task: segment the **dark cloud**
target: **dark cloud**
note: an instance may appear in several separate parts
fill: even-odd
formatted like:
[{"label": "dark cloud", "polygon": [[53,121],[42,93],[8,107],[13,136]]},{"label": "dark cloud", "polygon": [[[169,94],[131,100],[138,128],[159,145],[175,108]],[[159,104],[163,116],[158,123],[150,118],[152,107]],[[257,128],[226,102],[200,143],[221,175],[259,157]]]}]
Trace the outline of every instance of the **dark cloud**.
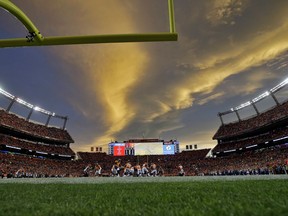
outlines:
[{"label": "dark cloud", "polygon": [[[179,35],[178,42],[82,45],[70,46],[2,49],[0,54],[1,74],[0,85],[12,93],[19,94],[32,103],[38,103],[44,108],[70,117],[67,127],[76,141],[75,150],[89,150],[88,146],[102,145],[106,147],[110,140],[123,140],[135,137],[160,137],[169,139],[178,138],[182,144],[199,144],[199,148],[215,145],[212,137],[220,123],[216,113],[238,105],[275,85],[287,76],[287,44],[288,29],[286,16],[288,3],[284,1],[257,0],[253,1],[243,0],[212,0],[206,1],[189,0],[185,1],[175,1],[176,28]],[[137,0],[106,0],[81,2],[74,0],[68,2],[63,0],[55,2],[34,0],[27,2],[15,0],[13,2],[21,7],[31,18],[44,35],[64,35],[126,33],[140,33],[168,31],[167,1]],[[5,12],[1,11],[0,16],[1,38],[25,36],[26,33],[21,25]]]}]

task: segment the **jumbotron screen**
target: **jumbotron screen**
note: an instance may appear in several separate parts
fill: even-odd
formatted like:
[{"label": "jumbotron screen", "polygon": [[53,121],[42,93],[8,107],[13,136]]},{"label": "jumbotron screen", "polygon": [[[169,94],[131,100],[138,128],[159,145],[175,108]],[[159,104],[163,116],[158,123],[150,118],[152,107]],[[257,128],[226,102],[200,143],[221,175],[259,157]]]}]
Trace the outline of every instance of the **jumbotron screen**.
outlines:
[{"label": "jumbotron screen", "polygon": [[115,143],[113,146],[113,152],[114,154],[112,155],[117,156],[125,156],[125,144],[123,143]]},{"label": "jumbotron screen", "polygon": [[175,154],[175,145],[171,144],[167,145],[163,145],[163,154],[166,155],[171,155]]},{"label": "jumbotron screen", "polygon": [[147,140],[149,141],[134,139],[136,140],[132,140],[121,142],[113,142],[109,143],[108,150],[109,148],[109,155],[117,156],[134,155],[174,155],[177,150],[177,145],[179,145],[179,142],[173,141],[166,141],[155,139],[152,140],[154,141]]},{"label": "jumbotron screen", "polygon": [[163,142],[146,142],[142,143],[134,143],[134,154],[137,155],[157,155],[170,154],[174,154],[174,145],[163,145]]}]

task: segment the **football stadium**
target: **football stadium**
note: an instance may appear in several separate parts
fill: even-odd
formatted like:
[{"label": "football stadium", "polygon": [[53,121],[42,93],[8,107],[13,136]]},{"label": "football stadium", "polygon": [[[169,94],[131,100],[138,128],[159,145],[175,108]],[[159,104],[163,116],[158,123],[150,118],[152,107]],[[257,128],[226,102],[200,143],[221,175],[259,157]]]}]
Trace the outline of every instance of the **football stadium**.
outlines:
[{"label": "football stadium", "polygon": [[[216,143],[212,148],[202,148],[199,144],[182,143],[180,135],[176,139],[172,133],[169,138],[137,136],[109,141],[105,146],[95,146],[91,144],[91,151],[76,151],[71,147],[79,144],[68,126],[74,116],[62,115],[39,106],[43,101],[32,102],[19,96],[21,92],[12,92],[0,86],[0,215],[36,215],[178,215],[287,215],[288,209],[287,189],[288,175],[288,78],[283,75],[278,83],[269,82],[260,88],[265,93],[255,94],[246,102],[238,104],[239,100],[227,102],[233,108],[218,111],[214,118],[220,121],[218,127],[213,128],[213,135],[209,138]],[[20,20],[29,32],[25,38],[0,39],[0,48],[10,48],[15,47],[65,45],[78,45],[98,43],[159,42],[178,41],[174,20],[174,4],[172,0],[168,0],[168,8],[170,31],[162,33],[70,36],[44,37],[27,16],[15,5],[6,0],[0,0],[0,6]],[[234,11],[238,20],[242,3],[237,2],[230,7],[225,5],[224,21],[231,26],[235,25],[234,21],[225,19]],[[280,59],[279,71],[288,65]],[[205,18],[209,24],[215,26],[215,22],[211,24],[209,20],[213,14],[209,13]],[[171,113],[174,109],[157,102]],[[256,79],[250,79],[251,84],[256,86]],[[269,66],[274,67],[277,63],[269,62]],[[198,105],[206,104],[203,99]],[[72,126],[81,128],[81,124]],[[145,123],[153,121],[145,119]],[[168,132],[174,131],[166,127]],[[54,88],[50,83],[48,88]],[[28,91],[31,95],[36,92]],[[223,8],[216,8],[223,12]],[[185,110],[190,109],[185,105]]]},{"label": "football stadium", "polygon": [[[164,214],[173,215],[240,215],[246,214],[257,215],[285,215],[287,208],[286,190],[288,166],[287,126],[288,120],[287,101],[279,102],[276,95],[284,89],[288,83],[287,79],[259,96],[226,112],[218,112],[222,123],[213,137],[219,143],[212,149],[188,150],[179,151],[179,141],[175,140],[166,141],[158,139],[131,139],[121,142],[116,141],[108,144],[110,152],[75,152],[69,147],[74,141],[65,127],[68,118],[35,106],[1,89],[1,99],[8,99],[8,106],[1,108],[0,128],[1,132],[0,154],[1,164],[0,174],[1,200],[1,210],[4,215],[107,215],[160,215]],[[257,103],[270,97],[274,100],[275,105],[264,112],[259,112]],[[11,111],[17,104],[23,106],[30,111],[27,116],[19,116]],[[46,122],[40,123],[29,121],[34,112],[41,112],[46,118]],[[255,110],[255,115],[245,119],[241,119],[241,110],[250,106]],[[60,118],[64,126],[57,128],[49,125],[51,118]],[[237,116],[237,121],[230,123],[225,123],[223,119],[228,114]]]}]

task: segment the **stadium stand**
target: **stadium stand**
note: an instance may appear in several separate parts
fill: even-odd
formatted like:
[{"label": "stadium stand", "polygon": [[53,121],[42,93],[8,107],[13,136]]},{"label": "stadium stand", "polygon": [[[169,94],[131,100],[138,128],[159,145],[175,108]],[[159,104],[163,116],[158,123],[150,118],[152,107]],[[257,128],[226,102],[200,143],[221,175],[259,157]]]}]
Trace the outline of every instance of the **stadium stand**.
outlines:
[{"label": "stadium stand", "polygon": [[[217,140],[217,145],[211,150],[214,157],[203,161],[197,169],[200,175],[230,175],[265,174],[287,174],[288,164],[288,150],[287,146],[288,138],[288,101],[281,102],[280,104],[275,94],[286,86],[288,82],[288,78],[286,80],[259,96],[228,111],[218,114],[223,125],[221,125],[213,137],[213,139]],[[272,98],[276,105],[263,112],[259,112],[256,103],[268,97]],[[251,116],[246,119],[241,119],[238,111],[250,105],[256,112],[256,116]],[[239,121],[230,123],[224,123],[222,116],[231,113],[235,113]]]},{"label": "stadium stand", "polygon": [[240,136],[244,134],[251,134],[251,133],[259,131],[261,129],[263,130],[268,129],[276,124],[287,123],[288,117],[288,102],[286,102],[273,108],[269,110],[254,117],[238,122],[228,124],[224,124],[220,126],[220,127],[214,136],[213,139],[226,139],[231,137]]},{"label": "stadium stand", "polygon": [[207,158],[201,161],[195,165],[197,167],[193,170],[197,171],[196,175],[249,175],[272,174],[287,174],[288,170],[288,156],[287,158],[288,149],[286,145],[284,146],[276,146],[262,149],[254,151],[250,151],[239,153],[235,153],[225,157]]},{"label": "stadium stand", "polygon": [[286,127],[280,127],[275,129],[274,129],[259,135],[254,136],[241,139],[235,140],[222,141],[220,145],[219,143],[213,150],[213,152],[222,152],[233,149],[238,149],[242,148],[243,149],[250,146],[258,145],[261,147],[265,147],[266,144],[268,146],[274,143],[278,144],[280,140],[286,140],[285,136],[286,137],[288,133],[288,128]]},{"label": "stadium stand", "polygon": [[25,155],[6,153],[0,153],[0,176],[12,177],[40,178],[47,177],[73,177],[80,176],[81,172],[78,171],[83,169],[83,164],[79,163],[75,161],[57,160],[46,158],[41,158]]},{"label": "stadium stand", "polygon": [[[0,176],[13,177],[32,177],[36,178],[43,177],[80,177],[84,176],[83,170],[88,164],[91,165],[90,176],[94,176],[94,172],[93,167],[95,163],[99,163],[103,169],[103,173],[110,174],[112,165],[115,160],[121,159],[122,165],[129,161],[132,165],[141,164],[146,162],[150,163],[154,162],[164,170],[164,176],[175,176],[179,173],[177,167],[180,163],[184,168],[186,175],[193,176],[201,176],[205,175],[209,176],[226,175],[256,175],[287,174],[288,170],[288,149],[287,145],[276,146],[254,151],[235,153],[225,157],[210,157],[212,158],[201,157],[210,149],[200,152],[200,150],[195,151],[180,153],[176,155],[165,156],[161,155],[139,156],[126,156],[119,158],[102,153],[95,153],[79,152],[79,155],[84,158],[75,161],[67,160],[55,160],[47,158],[40,158],[31,156],[6,153],[0,153]],[[189,155],[193,156],[190,159]]]},{"label": "stadium stand", "polygon": [[[288,78],[281,83],[262,94],[251,100],[227,111],[218,114],[222,123],[212,139],[217,140],[217,145],[212,150],[212,154],[216,156],[222,156],[232,154],[236,152],[254,151],[255,150],[288,143],[288,101],[279,102],[275,94],[284,88],[288,83]],[[260,113],[256,105],[260,101],[268,98],[273,99],[275,105],[271,107],[267,110]],[[249,106],[250,106],[256,111],[256,115],[243,119],[240,118],[239,110]],[[238,122],[224,123],[222,116],[232,113],[237,114]]]},{"label": "stadium stand", "polygon": [[55,145],[49,144],[43,144],[25,141],[14,137],[1,134],[0,135],[0,145],[5,145],[6,148],[12,148],[13,150],[13,147],[20,148],[20,149],[29,151],[29,150],[41,152],[45,152],[50,154],[71,155],[75,155],[75,154],[72,150],[72,149],[66,146]]},{"label": "stadium stand", "polygon": [[[179,174],[179,166],[183,167],[186,175],[194,176],[237,175],[254,175],[287,174],[288,170],[288,135],[288,103],[284,102],[267,111],[247,119],[228,124],[222,124],[212,139],[217,139],[218,143],[213,149],[206,149],[187,151],[183,151],[174,155],[145,155],[137,156],[129,155],[116,157],[102,152],[77,152],[78,160],[70,145],[74,141],[66,130],[60,128],[45,126],[28,120],[6,110],[0,109],[0,177],[31,178],[54,177],[74,177],[95,176],[95,165],[98,164],[102,167],[102,176],[111,176],[111,167],[117,161],[121,169],[125,164],[130,163],[135,170],[140,166],[147,162],[147,167],[154,163],[157,165],[158,172],[165,176],[175,176]],[[213,153],[213,157],[207,157],[211,151]],[[123,168],[121,174],[123,176]]]},{"label": "stadium stand", "polygon": [[46,126],[33,122],[27,120],[15,114],[5,111],[7,110],[0,109],[0,150],[3,152],[8,152],[41,157],[59,159],[66,160],[70,160],[75,158],[75,154],[70,147],[70,143],[74,142],[70,135],[66,130],[59,128]]},{"label": "stadium stand", "polygon": [[53,127],[49,127],[31,122],[24,119],[14,114],[6,112],[5,110],[0,109],[0,132],[5,133],[10,132],[16,134],[16,132],[18,136],[29,136],[35,140],[43,140],[47,142],[65,142],[69,143],[74,142],[73,140],[67,131],[62,129]]}]

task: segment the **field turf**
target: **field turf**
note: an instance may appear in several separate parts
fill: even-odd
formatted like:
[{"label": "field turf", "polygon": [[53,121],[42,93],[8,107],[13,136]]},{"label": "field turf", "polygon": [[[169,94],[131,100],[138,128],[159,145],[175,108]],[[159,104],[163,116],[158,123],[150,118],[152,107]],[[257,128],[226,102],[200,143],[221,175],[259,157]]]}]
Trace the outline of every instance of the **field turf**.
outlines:
[{"label": "field turf", "polygon": [[233,215],[288,215],[288,178],[285,176],[280,178],[240,177],[241,178],[234,177],[230,178],[212,177],[200,178],[194,177],[185,177],[127,178],[104,178],[46,179],[0,179],[0,215],[38,215],[76,215],[158,215]]}]

